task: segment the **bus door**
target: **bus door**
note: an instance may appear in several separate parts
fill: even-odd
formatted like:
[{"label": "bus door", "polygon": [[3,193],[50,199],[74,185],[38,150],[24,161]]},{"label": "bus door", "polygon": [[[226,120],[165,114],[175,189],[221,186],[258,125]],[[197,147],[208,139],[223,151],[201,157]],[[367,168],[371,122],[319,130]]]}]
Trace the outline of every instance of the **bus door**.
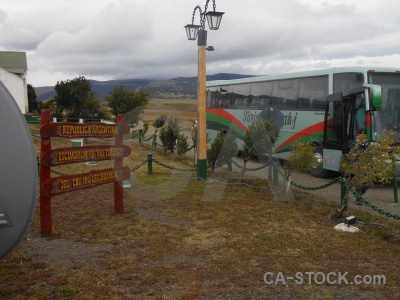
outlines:
[{"label": "bus door", "polygon": [[343,152],[347,153],[350,149],[357,136],[358,132],[363,131],[367,134],[366,109],[366,91],[365,87],[360,87],[352,90],[350,92],[347,96],[343,97],[343,106],[345,114],[345,129],[344,127],[345,134],[345,138],[343,142]]},{"label": "bus door", "polygon": [[339,171],[341,154],[348,152],[359,130],[366,130],[365,111],[365,87],[353,89],[348,96],[343,97],[341,92],[330,95],[327,99],[324,123],[323,159],[323,168],[330,170]]},{"label": "bus door", "polygon": [[326,104],[324,124],[323,158],[323,168],[328,170],[339,171],[340,161],[341,156],[346,147],[347,141],[347,126],[349,118],[348,115],[348,107],[351,107],[343,97],[341,93],[336,93],[328,96]]}]

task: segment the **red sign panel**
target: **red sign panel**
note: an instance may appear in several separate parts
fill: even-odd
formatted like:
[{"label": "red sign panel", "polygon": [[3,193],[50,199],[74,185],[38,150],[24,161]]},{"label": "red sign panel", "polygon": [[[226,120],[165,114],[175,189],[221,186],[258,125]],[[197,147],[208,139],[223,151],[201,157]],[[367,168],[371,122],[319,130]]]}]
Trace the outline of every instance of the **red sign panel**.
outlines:
[{"label": "red sign panel", "polygon": [[129,146],[125,145],[120,146],[108,145],[98,145],[94,146],[71,147],[47,151],[42,155],[41,159],[46,167],[89,161],[94,161],[107,160],[126,157],[131,154],[131,150]]},{"label": "red sign panel", "polygon": [[85,173],[63,176],[48,179],[43,183],[42,188],[42,192],[45,197],[50,197],[61,194],[73,191],[90,188],[100,185],[104,184],[113,183],[119,181],[125,180],[130,178],[130,168],[126,166],[119,170],[116,170],[112,168],[100,170],[97,170]]},{"label": "red sign panel", "polygon": [[91,123],[82,123],[64,122],[62,123],[49,123],[41,125],[40,131],[42,139],[46,139],[52,137],[82,138],[89,137],[110,137],[121,134],[126,134],[130,132],[129,124],[106,124],[97,122]]}]

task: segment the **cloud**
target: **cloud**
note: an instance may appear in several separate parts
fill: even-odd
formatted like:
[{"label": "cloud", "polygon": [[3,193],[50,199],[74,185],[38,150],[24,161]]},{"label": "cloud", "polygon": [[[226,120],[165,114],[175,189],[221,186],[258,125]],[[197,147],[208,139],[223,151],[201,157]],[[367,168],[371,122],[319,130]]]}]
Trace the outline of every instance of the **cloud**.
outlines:
[{"label": "cloud", "polygon": [[[31,0],[4,0],[0,11],[0,34],[2,38],[1,50],[27,51],[28,60],[28,79],[35,85],[54,84],[58,81],[80,76],[95,79],[149,78],[164,79],[182,76],[197,76],[197,43],[187,41],[183,26],[191,22],[193,10],[199,0],[57,0],[36,0],[33,6]],[[398,64],[395,59],[399,54],[397,43],[400,37],[400,11],[396,10],[398,0],[364,1],[352,0],[282,0],[278,1],[252,0],[245,3],[238,0],[216,0],[216,11],[225,11],[219,31],[208,31],[208,45],[213,45],[216,51],[207,53],[207,70],[209,74],[224,72],[255,74],[270,74],[334,66],[344,63],[352,65],[371,62],[378,64]],[[194,22],[198,23],[199,17],[197,13]],[[208,9],[213,9],[210,1]]]}]

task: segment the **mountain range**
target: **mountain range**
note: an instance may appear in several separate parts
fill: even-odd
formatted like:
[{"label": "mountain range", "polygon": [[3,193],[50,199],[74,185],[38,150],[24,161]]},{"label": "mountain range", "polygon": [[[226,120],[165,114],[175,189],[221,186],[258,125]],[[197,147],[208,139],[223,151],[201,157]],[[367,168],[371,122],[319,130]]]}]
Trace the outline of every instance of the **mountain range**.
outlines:
[{"label": "mountain range", "polygon": [[[150,99],[195,99],[197,94],[197,77],[179,77],[166,80],[131,79],[117,80],[101,81],[89,80],[91,83],[92,90],[95,94],[97,99],[104,101],[108,95],[114,88],[122,85],[126,88],[131,90],[144,89],[150,93]],[[56,94],[54,87],[50,86],[43,87],[35,87],[37,98],[40,101],[52,99]],[[207,76],[207,81],[216,80],[226,80],[250,77],[254,77],[254,75],[248,75],[228,73],[221,73]]]}]

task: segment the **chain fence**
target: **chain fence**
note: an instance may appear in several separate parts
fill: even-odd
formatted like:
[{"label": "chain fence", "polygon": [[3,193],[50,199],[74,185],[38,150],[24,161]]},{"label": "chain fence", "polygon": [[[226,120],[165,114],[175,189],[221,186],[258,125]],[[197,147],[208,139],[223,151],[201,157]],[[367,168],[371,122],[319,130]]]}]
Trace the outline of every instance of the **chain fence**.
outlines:
[{"label": "chain fence", "polygon": [[[382,209],[371,203],[365,199],[360,195],[353,189],[350,189],[350,192],[361,202],[376,212],[385,216],[388,217],[392,218],[396,220],[400,220],[400,216],[393,214]],[[290,184],[300,189],[306,190],[309,191],[313,191],[323,189],[328,187],[338,182],[342,183],[347,189],[348,187],[347,181],[342,177],[340,176],[327,183],[320,186],[312,187],[310,187],[304,186],[292,180],[291,179]],[[276,164],[274,164],[274,168],[276,168],[281,176],[285,179],[285,175],[279,168]]]},{"label": "chain fence", "polygon": [[231,158],[230,162],[240,169],[246,171],[258,171],[263,169],[269,166],[270,164],[271,166],[271,162],[269,162],[259,167],[255,168],[249,168],[242,166],[233,160]]},{"label": "chain fence", "polygon": [[177,171],[186,172],[193,172],[197,170],[193,168],[188,169],[175,167],[174,166],[170,166],[159,161],[153,158],[152,161],[163,167],[173,170]]},{"label": "chain fence", "polygon": [[[197,170],[194,168],[181,168],[173,166],[168,165],[154,158],[150,155],[147,159],[144,160],[136,166],[130,169],[131,172],[133,172],[145,165],[153,162],[165,168],[181,172],[194,172]],[[311,186],[305,186],[292,180],[290,182],[291,185],[297,188],[308,191],[314,191],[323,189],[333,185],[334,184],[339,182],[347,187],[347,181],[342,177],[340,176],[322,185],[310,187]],[[376,212],[387,217],[392,218],[396,220],[400,220],[400,216],[393,214],[382,209],[371,203],[365,199],[354,190],[350,188],[350,192],[362,203]],[[249,171],[258,171],[263,169],[267,167],[271,164],[270,162],[256,168],[248,168],[243,166],[231,159],[230,162],[238,168],[242,170]],[[283,179],[285,179],[285,175],[277,165],[273,162],[273,168],[276,169]],[[69,175],[52,169],[51,168],[51,172],[62,176]],[[153,147],[156,143],[153,134],[149,139],[145,140],[146,141],[153,139]],[[36,138],[40,138],[40,135],[31,135]],[[191,146],[188,150],[189,151],[195,146]],[[39,165],[39,159],[38,162]]]},{"label": "chain fence", "polygon": [[[392,218],[396,220],[400,220],[400,216],[393,214],[384,210],[369,202],[356,192],[355,190],[351,189],[350,190],[350,191],[357,199],[368,207],[377,212],[380,214],[384,215],[384,216]],[[344,178],[340,178],[341,182],[347,186],[347,183],[345,179]]]},{"label": "chain fence", "polygon": [[[134,137],[139,139],[139,144],[141,144],[144,142],[146,142],[152,140],[152,144],[151,142],[152,147],[164,147],[164,145],[157,142],[157,134],[155,133],[145,140],[144,135],[142,135],[136,134],[138,135]],[[180,155],[185,154],[196,147],[196,146],[194,143],[193,145],[185,149],[179,149]],[[177,150],[177,146],[175,144],[173,147],[173,150]],[[182,153],[180,152],[181,150],[182,152]]]}]

